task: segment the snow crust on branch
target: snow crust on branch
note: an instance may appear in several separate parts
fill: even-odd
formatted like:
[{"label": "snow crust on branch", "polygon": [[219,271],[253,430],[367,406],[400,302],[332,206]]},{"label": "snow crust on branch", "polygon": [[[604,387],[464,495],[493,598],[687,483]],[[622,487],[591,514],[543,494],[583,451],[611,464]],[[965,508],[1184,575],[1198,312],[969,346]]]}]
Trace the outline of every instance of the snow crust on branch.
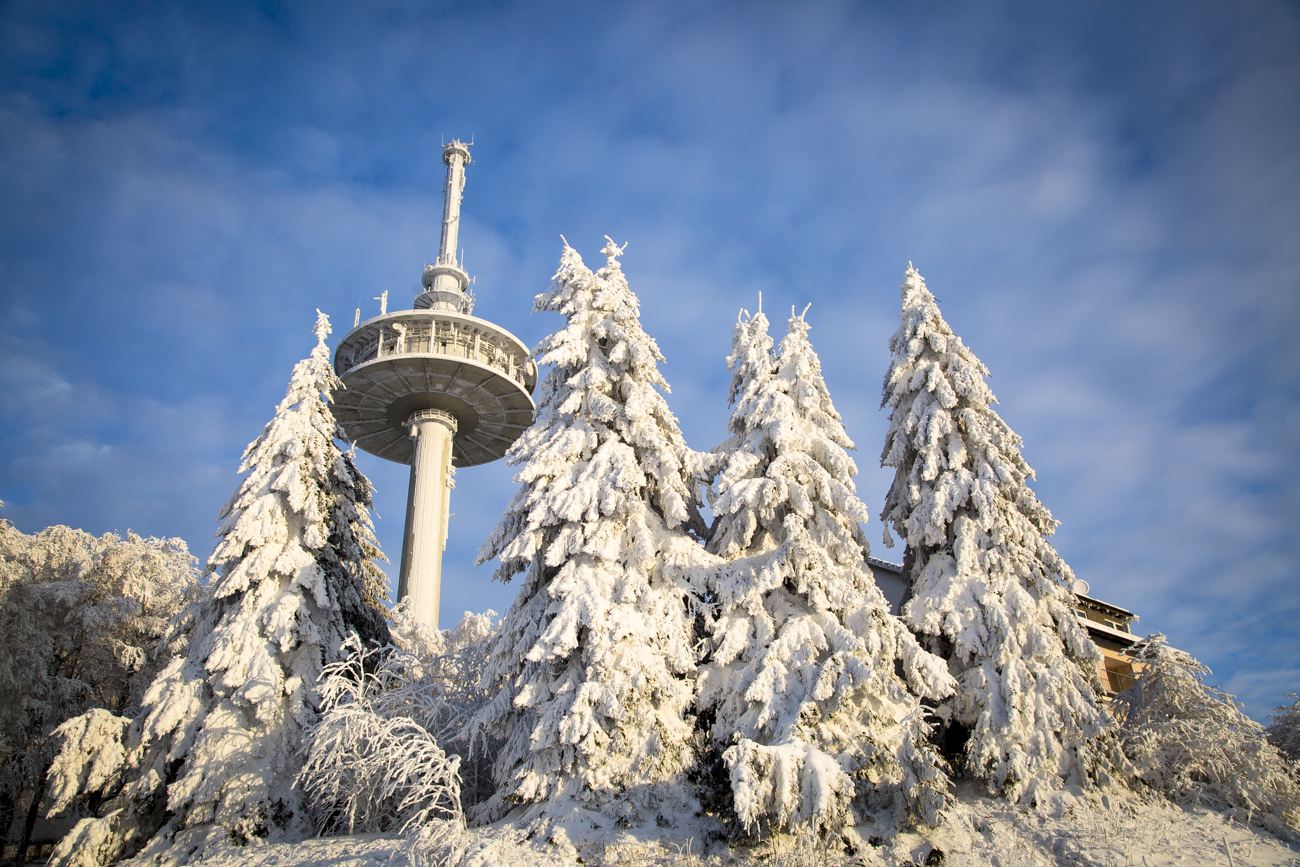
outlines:
[{"label": "snow crust on branch", "polygon": [[[413,671],[422,667],[419,658],[392,647],[365,649],[354,635],[344,643],[349,657],[326,666],[321,674],[321,720],[308,729],[307,756],[298,779],[311,800],[322,833],[397,832],[405,834],[436,818],[463,822],[459,775],[460,757],[446,754],[428,729],[409,714],[411,702],[425,699],[421,691],[411,689]],[[437,714],[422,714],[426,721]]]},{"label": "snow crust on branch", "polygon": [[499,581],[523,574],[521,592],[502,620],[485,675],[495,695],[475,721],[476,732],[506,734],[494,769],[499,789],[484,814],[497,815],[514,804],[534,804],[567,795],[593,806],[611,805],[630,810],[649,803],[649,790],[674,784],[691,759],[689,723],[685,719],[694,665],[685,573],[708,557],[695,539],[704,532],[697,488],[708,459],[688,448],[662,394],[669,389],[657,366],[664,356],[639,323],[639,305],[616,259],[622,250],[611,241],[603,250],[607,264],[593,274],[566,242],[550,290],[538,296],[533,310],[559,312],[567,324],[541,341],[531,355],[538,365],[552,365],[539,390],[536,421],[508,451],[521,487],[479,552],[478,564],[497,558]]},{"label": "snow crust on branch", "polygon": [[[239,472],[247,474],[219,516],[218,543],[207,565],[211,595],[185,616],[188,645],[153,681],[121,738],[126,755],[118,773],[105,777],[96,791],[108,799],[98,817],[82,820],[57,848],[52,864],[103,863],[143,850],[144,857],[174,859],[202,840],[297,839],[313,831],[294,781],[302,761],[303,731],[317,720],[317,681],[324,666],[341,658],[344,641],[356,633],[366,642],[388,640],[381,604],[386,596],[369,514],[371,486],[334,442],[343,434],[328,407],[328,395],[341,386],[329,362],[327,317],[319,313],[315,331],[318,341],[310,356],[295,366],[285,397],[258,438],[246,448]],[[51,783],[60,796],[52,809],[63,809],[81,785],[83,760],[104,761],[120,729],[100,718],[93,725],[72,721],[62,729],[67,741]]]},{"label": "snow crust on branch", "polygon": [[365,649],[354,636],[344,645],[349,657],[325,667],[320,688],[322,703],[320,722],[307,731],[307,757],[299,778],[322,833],[404,833],[404,856],[413,864],[457,864],[466,842],[464,806],[490,796],[479,775],[482,757],[470,754],[467,724],[489,697],[480,684],[495,612],[466,613],[453,629],[441,632],[411,617],[406,599],[392,610],[394,645]]},{"label": "snow crust on branch", "polygon": [[985,382],[988,370],[948,327],[920,274],[909,266],[901,288],[901,323],[890,341],[892,360],[883,384],[882,407],[888,407],[891,419],[880,463],[897,470],[881,514],[886,544],[893,546],[892,530],[906,541],[905,574],[912,587],[902,615],[933,650],[946,657],[959,682],[957,693],[940,708],[950,721],[971,730],[964,757],[966,770],[985,781],[990,791],[1029,797],[1038,785],[1056,786],[1062,776],[1108,780],[1109,740],[1101,738],[1109,723],[1098,702],[1097,651],[1076,619],[1068,586],[1074,575],[1048,541],[1057,524],[1026,483],[1034,473],[1020,453],[1021,440],[990,406],[997,401]]},{"label": "snow crust on branch", "polygon": [[716,519],[708,548],[727,560],[705,571],[705,596],[717,609],[709,624],[708,657],[699,670],[698,708],[713,715],[712,739],[724,752],[737,818],[750,831],[787,828],[835,829],[849,820],[852,799],[891,803],[896,796],[921,820],[935,825],[947,786],[941,761],[927,743],[928,730],[917,695],[938,699],[956,687],[942,660],[925,652],[890,610],[865,561],[869,551],[858,524],[869,516],[857,495],[851,478],[858,472],[847,450],[854,448],[830,399],[803,315],[793,315],[776,355],[762,309],[752,316],[742,311],[733,332],[730,437],[715,450],[721,469],[712,505]]},{"label": "snow crust on branch", "polygon": [[470,721],[491,696],[482,683],[490,643],[497,632],[491,621],[498,615],[492,609],[481,613],[465,612],[453,628],[440,631],[410,615],[408,600],[404,600],[391,610],[395,649],[383,657],[382,668],[387,672],[386,689],[374,699],[380,712],[386,715],[405,715],[415,720],[426,729],[444,746],[468,749],[470,738]]},{"label": "snow crust on branch", "polygon": [[1284,756],[1295,765],[1295,776],[1300,779],[1300,695],[1291,692],[1285,696],[1293,701],[1289,706],[1278,706],[1270,716],[1271,722],[1266,731],[1267,738],[1279,751]]},{"label": "snow crust on branch", "polygon": [[1300,829],[1300,785],[1294,776],[1295,766],[1265,736],[1264,727],[1245,715],[1232,696],[1203,682],[1211,670],[1184,651],[1169,646],[1164,635],[1155,633],[1142,641],[1133,654],[1138,672],[1134,683],[1113,700],[1121,726],[1121,746],[1134,765],[1140,780],[1178,803],[1197,802],[1232,811],[1239,818],[1256,821],[1275,834],[1295,840]]}]

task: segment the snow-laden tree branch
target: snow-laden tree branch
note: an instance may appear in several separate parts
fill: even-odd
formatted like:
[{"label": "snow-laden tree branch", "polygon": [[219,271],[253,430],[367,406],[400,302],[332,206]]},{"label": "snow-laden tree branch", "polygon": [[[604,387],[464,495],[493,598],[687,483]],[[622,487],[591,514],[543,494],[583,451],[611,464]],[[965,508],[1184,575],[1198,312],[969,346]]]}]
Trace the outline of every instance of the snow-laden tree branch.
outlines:
[{"label": "snow-laden tree branch", "polygon": [[1293,775],[1294,766],[1266,739],[1263,726],[1247,717],[1232,696],[1203,682],[1211,670],[1183,651],[1170,647],[1161,633],[1146,638],[1133,654],[1138,672],[1134,683],[1115,698],[1114,706],[1121,725],[1121,746],[1136,768],[1140,779],[1152,788],[1181,803],[1197,802],[1232,810],[1242,819],[1254,819],[1272,832],[1292,836],[1300,829],[1300,786]]},{"label": "snow-laden tree branch", "polygon": [[1295,767],[1295,775],[1300,778],[1300,695],[1292,692],[1286,696],[1292,700],[1290,706],[1278,706],[1271,715],[1271,722],[1266,731],[1267,738]]},{"label": "snow-laden tree branch", "polygon": [[410,617],[405,601],[392,610],[395,645],[366,650],[354,636],[345,645],[349,657],[325,667],[320,688],[321,720],[306,733],[307,757],[299,778],[321,831],[328,834],[401,833],[407,836],[405,854],[415,864],[453,864],[466,839],[463,806],[467,768],[473,803],[489,797],[492,791],[478,775],[483,757],[470,754],[467,724],[489,697],[480,684],[494,612],[466,613],[454,628],[442,633]]},{"label": "snow-laden tree branch", "polygon": [[406,712],[423,704],[423,718],[442,716],[435,710],[429,715],[428,701],[419,689],[412,689],[412,673],[423,665],[418,657],[390,646],[366,650],[354,635],[344,644],[349,657],[326,666],[321,673],[321,720],[307,730],[307,755],[298,780],[308,794],[321,832],[330,834],[366,832],[409,832],[436,818],[463,822],[460,796],[459,757],[447,755],[427,728]]},{"label": "snow-laden tree branch", "polygon": [[[174,642],[167,639],[170,618],[202,595],[194,560],[182,539],[143,538],[129,531],[124,539],[112,533],[99,537],[58,525],[28,537],[0,518],[0,707],[6,709],[0,720],[0,825],[7,833],[21,800],[28,818],[15,842],[22,850],[36,816],[42,812],[43,782],[59,744],[52,733],[64,722],[94,707],[107,708],[99,714],[132,713]],[[103,773],[102,766],[88,770],[93,777]]]}]

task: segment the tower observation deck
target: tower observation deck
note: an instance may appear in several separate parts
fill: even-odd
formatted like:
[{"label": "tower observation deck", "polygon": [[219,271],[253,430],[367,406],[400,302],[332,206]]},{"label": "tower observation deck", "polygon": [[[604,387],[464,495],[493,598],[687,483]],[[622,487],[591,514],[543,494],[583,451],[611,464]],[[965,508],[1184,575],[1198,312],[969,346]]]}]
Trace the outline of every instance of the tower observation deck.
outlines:
[{"label": "tower observation deck", "polygon": [[399,599],[410,597],[414,617],[437,626],[443,551],[447,540],[450,496],[455,468],[496,461],[533,421],[536,370],[523,343],[508,331],[472,315],[474,297],[468,291],[469,278],[455,256],[465,167],[470,161],[467,145],[455,140],[442,151],[447,168],[441,240],[437,262],[425,266],[421,291],[411,309],[389,313],[383,301],[380,316],[361,322],[339,340],[333,366],[346,387],[334,396],[334,415],[358,448],[382,458],[411,465],[398,591]]}]

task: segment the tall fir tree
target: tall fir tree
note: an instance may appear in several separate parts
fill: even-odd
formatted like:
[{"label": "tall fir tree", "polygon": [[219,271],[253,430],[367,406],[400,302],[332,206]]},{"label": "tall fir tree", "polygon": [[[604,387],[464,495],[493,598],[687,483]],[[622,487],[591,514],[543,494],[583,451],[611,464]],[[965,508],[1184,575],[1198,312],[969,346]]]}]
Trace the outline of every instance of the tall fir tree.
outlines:
[{"label": "tall fir tree", "polygon": [[772,486],[764,479],[774,448],[767,430],[760,422],[762,417],[771,415],[771,407],[759,403],[771,401],[771,385],[777,371],[773,341],[768,331],[770,323],[762,310],[761,293],[757,312],[752,315],[741,309],[732,333],[732,348],[725,361],[732,374],[728,403],[732,410],[728,423],[729,437],[713,451],[719,475],[708,491],[714,519],[707,541],[708,550],[728,560],[734,559],[753,547],[770,548],[775,546],[758,520],[760,510],[765,504],[765,494]]},{"label": "tall fir tree", "polygon": [[698,512],[699,480],[705,458],[688,448],[662,393],[669,389],[657,366],[664,356],[639,323],[639,307],[617,260],[622,250],[611,241],[603,250],[608,264],[593,274],[566,242],[551,289],[538,296],[533,310],[559,312],[568,324],[542,341],[532,355],[539,365],[554,365],[540,388],[536,421],[508,452],[522,486],[480,550],[478,562],[499,559],[498,581],[523,573],[521,592],[500,625],[484,676],[497,693],[475,720],[478,731],[507,738],[494,766],[498,789],[483,814],[494,816],[513,806],[572,796],[591,806],[628,811],[628,822],[675,785],[691,758],[691,724],[684,718],[692,692],[693,658],[685,572],[705,555],[695,538],[705,530]]},{"label": "tall fir tree", "polygon": [[204,848],[244,842],[254,838],[293,839],[313,832],[294,781],[302,762],[302,731],[317,718],[317,682],[323,666],[341,658],[343,642],[354,633],[367,643],[387,642],[388,632],[381,605],[387,594],[373,558],[380,557],[369,515],[371,485],[335,443],[343,434],[328,406],[329,394],[341,386],[329,362],[327,317],[318,311],[316,348],[295,366],[286,396],[258,438],[245,451],[240,471],[249,473],[220,514],[219,541],[207,564],[211,597],[200,602],[180,626],[190,631],[187,652],[165,667],[151,685],[134,720],[95,710],[62,726],[64,745],[50,773],[56,809],[82,792],[95,792],[107,798],[97,817],[82,820],[57,848],[54,865],[99,865],[139,852],[162,863],[185,861]]},{"label": "tall fir tree", "polygon": [[762,308],[750,318],[743,311],[733,332],[730,437],[716,451],[722,459],[710,548],[728,561],[707,571],[707,598],[718,607],[711,624],[710,657],[700,668],[698,701],[701,712],[713,718],[711,735],[729,771],[735,813],[749,831],[807,826],[821,831],[851,821],[850,802],[870,810],[900,800],[915,817],[935,825],[947,786],[941,762],[928,743],[929,731],[917,693],[935,700],[951,693],[955,685],[942,660],[926,652],[890,610],[866,563],[868,548],[859,524],[870,516],[853,488],[857,468],[847,452],[853,447],[828,393],[803,315],[793,315],[775,358]]},{"label": "tall fir tree", "polygon": [[902,615],[933,651],[946,658],[960,685],[954,697],[939,707],[946,724],[945,742],[967,772],[1010,797],[1030,796],[1041,785],[1057,786],[1062,778],[1105,779],[1114,743],[1094,740],[1110,723],[1099,703],[1098,652],[1078,622],[1069,588],[1074,575],[1048,541],[1058,524],[1027,485],[1034,473],[1020,453],[1021,440],[991,408],[996,399],[984,380],[989,371],[948,327],[920,274],[909,265],[901,289],[901,324],[889,343],[893,358],[884,380],[882,403],[891,413],[881,464],[896,470],[881,516],[887,545],[893,545],[890,529],[906,542],[905,575],[910,584]]}]

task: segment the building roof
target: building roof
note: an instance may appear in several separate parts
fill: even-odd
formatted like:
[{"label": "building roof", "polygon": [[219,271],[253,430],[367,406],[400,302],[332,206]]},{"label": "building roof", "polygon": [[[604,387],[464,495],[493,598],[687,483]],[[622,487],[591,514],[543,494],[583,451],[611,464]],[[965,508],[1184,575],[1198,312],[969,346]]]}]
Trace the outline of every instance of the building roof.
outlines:
[{"label": "building roof", "polygon": [[902,565],[889,562],[872,556],[868,556],[867,561],[870,566],[879,568],[896,573],[901,574],[903,570]]},{"label": "building roof", "polygon": [[1116,617],[1126,618],[1130,621],[1137,621],[1139,618],[1131,612],[1107,602],[1081,594],[1075,594],[1077,600],[1081,607],[1086,607]]},{"label": "building roof", "polygon": [[[1090,609],[1128,623],[1136,622],[1139,618],[1131,612],[1113,604],[1081,594],[1074,594],[1078,607]],[[1132,633],[1110,627],[1104,623],[1084,618],[1083,625],[1096,636],[1103,637],[1129,645],[1136,643],[1141,638]],[[899,575],[903,573],[903,565],[894,563],[872,556],[867,556],[869,566]]]}]

